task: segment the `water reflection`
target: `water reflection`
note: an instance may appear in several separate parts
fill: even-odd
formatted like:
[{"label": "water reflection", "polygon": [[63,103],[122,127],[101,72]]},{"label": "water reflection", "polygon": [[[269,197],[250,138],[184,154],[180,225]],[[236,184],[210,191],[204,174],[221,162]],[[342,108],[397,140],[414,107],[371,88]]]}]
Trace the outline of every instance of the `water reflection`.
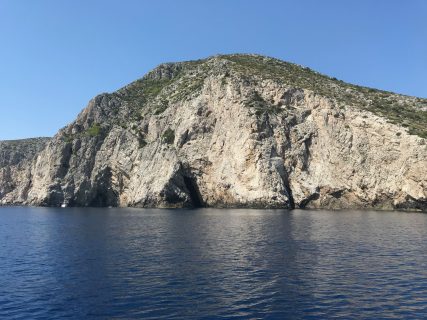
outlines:
[{"label": "water reflection", "polygon": [[231,318],[330,318],[335,317],[352,318],[384,316],[397,318],[427,315],[427,260],[426,255],[427,215],[394,213],[262,210],[223,210],[207,209],[185,210],[0,208],[0,318],[100,319],[165,318]]}]

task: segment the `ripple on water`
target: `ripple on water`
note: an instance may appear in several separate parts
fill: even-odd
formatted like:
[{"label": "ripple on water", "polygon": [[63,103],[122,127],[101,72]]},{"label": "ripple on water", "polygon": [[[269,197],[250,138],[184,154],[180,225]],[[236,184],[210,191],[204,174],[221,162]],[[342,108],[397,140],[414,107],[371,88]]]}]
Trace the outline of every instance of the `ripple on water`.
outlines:
[{"label": "ripple on water", "polygon": [[427,215],[411,213],[300,211],[266,210],[218,210],[210,209],[188,210],[86,209],[9,208],[1,207],[0,215],[0,319],[206,319],[255,319],[380,318],[427,318]]}]

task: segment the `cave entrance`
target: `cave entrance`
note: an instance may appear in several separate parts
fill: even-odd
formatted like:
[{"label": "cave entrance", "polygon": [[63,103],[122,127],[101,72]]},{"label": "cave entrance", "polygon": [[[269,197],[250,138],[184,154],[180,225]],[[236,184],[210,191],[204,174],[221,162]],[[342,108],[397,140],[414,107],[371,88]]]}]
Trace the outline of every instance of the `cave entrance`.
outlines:
[{"label": "cave entrance", "polygon": [[204,207],[203,199],[202,198],[197,184],[194,178],[189,177],[184,175],[183,180],[184,178],[184,183],[189,193],[190,198],[193,206],[196,208]]},{"label": "cave entrance", "polygon": [[106,168],[98,173],[96,177],[95,182],[93,186],[93,196],[88,206],[97,207],[117,206],[119,202],[119,198],[118,194],[114,189],[112,183],[112,171],[110,167],[106,167]]}]

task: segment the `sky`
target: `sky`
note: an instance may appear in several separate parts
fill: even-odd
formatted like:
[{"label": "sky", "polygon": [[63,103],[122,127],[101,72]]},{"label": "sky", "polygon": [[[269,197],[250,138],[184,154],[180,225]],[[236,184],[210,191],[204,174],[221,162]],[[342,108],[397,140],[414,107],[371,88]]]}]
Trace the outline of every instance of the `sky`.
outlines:
[{"label": "sky", "polygon": [[0,0],[0,140],[53,135],[62,127],[74,120],[90,99],[100,93],[114,91],[139,78],[160,63],[198,59],[221,53],[257,53],[304,65],[323,73],[351,83],[427,98],[427,0],[205,0],[61,0]]}]

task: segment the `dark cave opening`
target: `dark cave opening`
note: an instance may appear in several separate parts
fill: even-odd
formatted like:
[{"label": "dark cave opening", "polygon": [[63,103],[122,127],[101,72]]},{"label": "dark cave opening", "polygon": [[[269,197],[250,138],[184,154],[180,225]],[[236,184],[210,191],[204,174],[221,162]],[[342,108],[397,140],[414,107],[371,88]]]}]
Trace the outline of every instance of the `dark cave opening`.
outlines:
[{"label": "dark cave opening", "polygon": [[285,188],[289,201],[289,208],[291,209],[295,209],[295,204],[291,188],[290,189],[289,183],[286,182],[285,184]]},{"label": "dark cave opening", "polygon": [[199,189],[195,180],[196,179],[191,178],[187,176],[184,176],[183,179],[184,179],[184,183],[189,193],[190,198],[193,206],[196,208],[204,207],[204,205]]},{"label": "dark cave opening", "polygon": [[110,167],[106,167],[105,169],[99,172],[96,178],[93,189],[93,193],[92,198],[88,206],[96,207],[100,207],[117,206],[119,202],[118,195],[114,189],[112,185],[112,172]]}]

